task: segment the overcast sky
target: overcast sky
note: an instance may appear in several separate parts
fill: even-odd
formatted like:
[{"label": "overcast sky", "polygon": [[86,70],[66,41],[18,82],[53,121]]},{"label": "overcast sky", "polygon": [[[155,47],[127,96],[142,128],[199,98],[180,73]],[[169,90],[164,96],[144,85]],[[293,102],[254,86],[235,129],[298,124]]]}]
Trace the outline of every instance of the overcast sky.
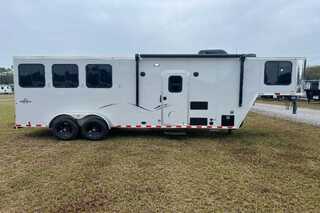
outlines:
[{"label": "overcast sky", "polygon": [[0,25],[0,66],[10,66],[12,62],[12,56],[21,55],[70,55],[93,56],[133,56],[135,52],[144,53],[196,53],[199,49],[222,48],[231,53],[255,53],[259,56],[306,56],[311,64],[320,64],[320,0],[269,0],[263,1],[241,0],[131,0],[32,0],[1,0]]}]

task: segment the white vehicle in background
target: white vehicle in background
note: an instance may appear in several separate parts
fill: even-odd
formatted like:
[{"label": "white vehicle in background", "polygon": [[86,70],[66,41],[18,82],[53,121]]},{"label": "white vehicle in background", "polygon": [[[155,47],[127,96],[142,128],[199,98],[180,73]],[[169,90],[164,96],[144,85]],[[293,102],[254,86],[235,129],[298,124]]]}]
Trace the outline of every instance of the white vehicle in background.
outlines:
[{"label": "white vehicle in background", "polygon": [[310,101],[311,100],[320,100],[320,80],[306,80],[305,79],[303,88],[306,94],[306,96],[309,103]]},{"label": "white vehicle in background", "polygon": [[225,129],[229,131],[240,128],[250,109],[259,95],[267,95],[300,96],[300,81],[305,68],[305,58],[261,58],[251,54],[230,54],[206,51],[199,54],[138,54],[131,58],[102,58],[80,57],[14,57],[16,104],[16,127],[44,127],[51,128],[55,136],[60,139],[67,140],[77,138],[80,132],[84,138],[92,140],[103,139],[112,128],[133,128],[140,129],[145,128],[166,129]]},{"label": "white vehicle in background", "polygon": [[0,84],[0,94],[13,94],[13,87],[12,89],[11,85],[4,84]]}]

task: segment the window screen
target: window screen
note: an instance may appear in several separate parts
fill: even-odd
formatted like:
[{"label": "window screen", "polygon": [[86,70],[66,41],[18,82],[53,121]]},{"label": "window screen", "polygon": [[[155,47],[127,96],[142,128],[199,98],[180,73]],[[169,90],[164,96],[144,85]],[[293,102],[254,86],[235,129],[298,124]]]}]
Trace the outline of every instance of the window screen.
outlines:
[{"label": "window screen", "polygon": [[291,84],[292,68],[292,63],[288,61],[269,61],[265,63],[265,74],[264,83],[267,85],[287,85]]},{"label": "window screen", "polygon": [[74,88],[78,87],[79,84],[78,67],[76,64],[56,64],[52,66],[52,70],[53,86],[57,88]]},{"label": "window screen", "polygon": [[180,76],[170,76],[168,80],[169,84],[168,82],[168,88],[169,92],[174,93],[180,93],[182,90],[182,77]]},{"label": "window screen", "polygon": [[21,87],[28,88],[41,88],[45,86],[45,69],[44,65],[40,64],[20,64],[18,67],[18,72],[19,84]]},{"label": "window screen", "polygon": [[86,66],[86,84],[88,88],[111,88],[112,86],[112,66],[108,64],[90,64]]}]

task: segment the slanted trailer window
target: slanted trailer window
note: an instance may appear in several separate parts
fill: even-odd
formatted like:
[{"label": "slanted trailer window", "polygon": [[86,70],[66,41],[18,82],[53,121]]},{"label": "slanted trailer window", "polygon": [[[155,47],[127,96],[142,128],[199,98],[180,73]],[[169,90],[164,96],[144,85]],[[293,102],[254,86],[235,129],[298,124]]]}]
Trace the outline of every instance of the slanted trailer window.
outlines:
[{"label": "slanted trailer window", "polygon": [[86,84],[88,88],[111,88],[112,86],[112,66],[109,64],[88,64],[86,67]]},{"label": "slanted trailer window", "polygon": [[79,80],[78,67],[76,64],[54,64],[52,67],[52,74],[53,82],[53,86],[57,88],[77,88],[79,84]]},{"label": "slanted trailer window", "polygon": [[267,85],[289,85],[291,84],[292,72],[292,63],[289,61],[269,61],[265,63],[265,74],[264,83]]},{"label": "slanted trailer window", "polygon": [[182,90],[182,81],[183,81],[181,76],[170,76],[168,80],[168,88],[169,92],[174,93],[180,93]]},{"label": "slanted trailer window", "polygon": [[43,88],[45,85],[45,69],[44,65],[40,64],[20,64],[18,67],[18,75],[19,83],[20,87],[27,88]]}]

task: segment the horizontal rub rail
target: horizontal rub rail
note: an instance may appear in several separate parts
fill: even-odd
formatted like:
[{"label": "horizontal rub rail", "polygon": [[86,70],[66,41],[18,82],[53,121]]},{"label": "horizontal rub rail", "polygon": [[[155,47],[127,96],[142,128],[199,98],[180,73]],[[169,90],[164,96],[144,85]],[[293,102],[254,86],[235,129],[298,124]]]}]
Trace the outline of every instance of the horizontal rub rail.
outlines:
[{"label": "horizontal rub rail", "polygon": [[216,126],[210,125],[206,126],[198,125],[139,125],[141,124],[136,125],[132,125],[128,124],[130,125],[120,125],[112,127],[114,128],[126,128],[145,129],[160,129],[158,128],[167,129],[236,129],[236,127],[234,126]]},{"label": "horizontal rub rail", "polygon": [[[234,126],[217,126],[209,125],[205,126],[201,125],[153,125],[149,124],[143,125],[139,124],[135,125],[128,124],[126,125],[121,125],[113,126],[113,128],[125,128],[130,129],[128,128],[137,129],[238,129]],[[29,122],[25,124],[17,124],[13,127],[17,129],[20,128],[40,128],[47,127],[46,125],[42,124],[32,124]]]}]

